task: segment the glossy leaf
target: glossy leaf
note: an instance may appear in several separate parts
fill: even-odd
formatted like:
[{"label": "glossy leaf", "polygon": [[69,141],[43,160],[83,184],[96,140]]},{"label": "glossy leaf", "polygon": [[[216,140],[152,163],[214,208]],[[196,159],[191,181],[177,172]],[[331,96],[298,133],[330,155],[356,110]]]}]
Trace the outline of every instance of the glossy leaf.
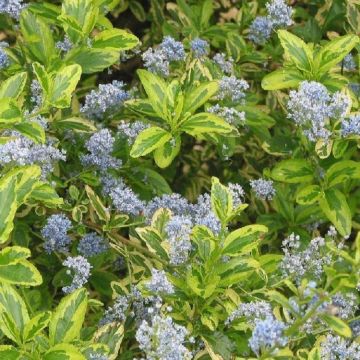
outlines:
[{"label": "glossy leaf", "polygon": [[326,216],[333,224],[336,228],[340,235],[345,236],[349,236],[351,229],[351,223],[352,217],[350,209],[344,194],[338,190],[334,188],[330,188],[324,192],[324,196],[321,198],[319,203],[321,208]]},{"label": "glossy leaf", "polygon": [[131,150],[130,155],[135,158],[146,155],[156,149],[163,145],[171,139],[171,134],[165,130],[159,127],[154,126],[149,128],[142,131],[137,137],[133,145]]},{"label": "glossy leaf", "polygon": [[223,134],[228,133],[234,130],[234,129],[231,125],[221,118],[211,113],[198,113],[198,114],[191,116],[181,123],[180,130],[185,132],[191,135],[195,135],[210,133],[216,133]]},{"label": "glossy leaf", "polygon": [[312,72],[313,62],[313,58],[312,51],[304,41],[295,35],[285,30],[278,30],[278,34],[280,41],[285,53],[285,58],[295,65],[299,70],[308,72]]},{"label": "glossy leaf", "polygon": [[87,290],[83,288],[80,288],[62,299],[51,318],[49,326],[49,336],[51,344],[57,344],[70,342],[79,337],[84,320],[87,307]]},{"label": "glossy leaf", "polygon": [[248,253],[252,250],[257,247],[262,235],[268,231],[267,227],[263,225],[249,225],[238,229],[230,233],[226,238],[223,247],[222,251],[224,255],[236,256],[235,255]]},{"label": "glossy leaf", "polygon": [[314,171],[309,163],[304,159],[290,159],[288,160],[284,160],[277,164],[273,169],[271,173],[271,176],[274,180],[289,183],[298,183],[307,182],[312,180],[314,175]]},{"label": "glossy leaf", "polygon": [[21,72],[12,76],[3,82],[0,87],[0,99],[8,97],[9,98],[18,98],[22,92],[25,86],[27,79],[27,73],[25,72]]}]

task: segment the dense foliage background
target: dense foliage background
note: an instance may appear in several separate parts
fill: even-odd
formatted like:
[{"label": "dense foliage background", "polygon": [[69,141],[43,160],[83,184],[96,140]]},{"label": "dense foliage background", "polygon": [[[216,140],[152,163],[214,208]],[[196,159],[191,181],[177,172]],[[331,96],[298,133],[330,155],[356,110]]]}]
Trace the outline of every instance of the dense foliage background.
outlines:
[{"label": "dense foliage background", "polygon": [[360,4],[359,0],[251,1],[231,0],[86,0],[40,1],[0,0],[0,342],[0,360],[87,360],[137,359],[160,360],[207,359],[218,360],[243,359],[360,360],[359,292],[360,288],[360,119],[359,106],[360,84]]}]

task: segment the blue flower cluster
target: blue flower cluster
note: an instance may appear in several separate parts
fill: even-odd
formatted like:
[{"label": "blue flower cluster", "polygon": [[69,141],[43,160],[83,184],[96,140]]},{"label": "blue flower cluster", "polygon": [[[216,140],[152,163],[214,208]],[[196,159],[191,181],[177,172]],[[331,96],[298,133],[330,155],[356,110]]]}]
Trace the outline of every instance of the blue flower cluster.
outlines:
[{"label": "blue flower cluster", "polygon": [[245,92],[249,88],[249,84],[245,80],[236,78],[235,76],[223,76],[219,83],[219,89],[217,97],[220,100],[228,99],[234,102],[239,102],[237,103],[243,104],[245,96]]},{"label": "blue flower cluster", "polygon": [[214,213],[211,208],[211,198],[209,194],[206,193],[199,196],[197,200],[197,203],[192,206],[192,210],[191,214],[193,223],[195,225],[202,225],[208,227],[214,234],[218,234],[221,229],[221,224],[219,220]]},{"label": "blue flower cluster", "polygon": [[46,144],[39,144],[30,139],[15,132],[14,132],[9,135],[16,137],[14,139],[0,145],[0,165],[6,165],[10,164],[17,165],[27,165],[38,164],[42,170],[42,178],[45,179],[48,174],[52,172],[54,163],[61,160],[66,161],[65,151],[61,151],[54,147],[50,141]]},{"label": "blue flower cluster", "polygon": [[4,42],[0,42],[0,69],[3,69],[9,66],[10,64],[9,56],[8,55],[4,49],[5,48],[9,46],[8,43]]},{"label": "blue flower cluster", "polygon": [[229,183],[227,186],[230,193],[232,197],[233,204],[233,208],[235,209],[240,206],[243,202],[245,197],[245,192],[241,185],[232,183]]},{"label": "blue flower cluster", "polygon": [[243,317],[245,317],[253,327],[258,320],[264,320],[268,318],[273,316],[272,309],[269,303],[265,301],[254,301],[249,303],[243,303],[239,304],[238,308],[232,312],[225,322],[226,325],[228,325],[237,319]]},{"label": "blue flower cluster", "polygon": [[8,15],[13,18],[15,19],[19,19],[21,11],[22,11],[25,6],[23,3],[23,0],[0,0],[0,13]]},{"label": "blue flower cluster", "polygon": [[263,45],[270,37],[273,30],[279,28],[290,26],[293,24],[292,15],[292,8],[286,4],[284,0],[272,0],[266,4],[267,16],[256,17],[252,23],[249,29],[249,34],[248,38],[256,44]]},{"label": "blue flower cluster", "polygon": [[245,114],[243,111],[239,111],[234,108],[227,107],[225,106],[221,106],[217,104],[207,109],[209,113],[211,113],[215,114],[220,117],[221,117],[226,120],[229,124],[234,125],[243,125],[245,121]]},{"label": "blue flower cluster", "polygon": [[147,128],[151,126],[141,121],[127,122],[126,123],[123,119],[119,124],[118,128],[118,132],[119,136],[124,137],[126,138],[129,145],[132,145],[137,137],[140,133],[141,132]]},{"label": "blue flower cluster", "polygon": [[287,104],[288,113],[288,117],[301,127],[305,136],[311,141],[315,141],[319,139],[326,140],[331,136],[331,132],[328,128],[330,123],[330,119],[342,120],[346,115],[351,103],[350,99],[345,94],[338,92],[331,95],[325,86],[317,82],[311,81],[304,81],[300,83],[298,91],[292,90],[289,94],[289,100]]},{"label": "blue flower cluster", "polygon": [[45,239],[44,248],[46,252],[50,254],[51,252],[58,251],[62,251],[66,252],[69,250],[69,246],[71,241],[70,237],[66,234],[71,227],[71,221],[63,214],[54,214],[49,217],[45,226],[42,228],[41,233],[42,237]]},{"label": "blue flower cluster", "polygon": [[169,248],[170,263],[174,265],[178,265],[183,263],[187,261],[190,251],[192,247],[190,239],[191,230],[193,225],[189,217],[185,216],[177,215],[179,216],[173,216],[167,224],[165,230],[169,244]]},{"label": "blue flower cluster", "polygon": [[166,276],[166,273],[162,270],[157,270],[153,268],[154,269],[151,269],[152,276],[150,281],[146,284],[146,288],[150,291],[152,292],[160,295],[165,294],[173,294],[174,292],[174,288],[172,284],[169,281]]},{"label": "blue flower cluster", "polygon": [[69,52],[73,47],[74,45],[71,41],[69,37],[66,34],[63,40],[64,41],[59,41],[56,43],[56,47],[60,50],[65,53]]},{"label": "blue flower cluster", "polygon": [[345,56],[342,62],[343,68],[347,71],[355,71],[356,69],[356,64],[354,58],[351,54],[349,54]]},{"label": "blue flower cluster", "polygon": [[106,115],[112,115],[112,113],[120,110],[123,104],[127,100],[131,98],[130,93],[124,89],[125,84],[121,81],[114,80],[112,83],[106,84],[100,84],[97,90],[93,90],[88,94],[86,95],[84,104],[81,108],[80,111],[90,118],[96,120],[100,120]]},{"label": "blue flower cluster", "polygon": [[360,113],[356,113],[358,114],[353,114],[349,116],[350,117],[346,119],[341,122],[341,132],[342,136],[346,137],[347,136],[360,136]]},{"label": "blue flower cluster", "polygon": [[283,246],[284,256],[280,265],[280,267],[285,277],[293,277],[296,283],[300,283],[306,274],[311,278],[320,278],[324,270],[324,266],[328,265],[331,261],[331,257],[326,250],[325,243],[325,239],[321,237],[317,237],[311,240],[307,247],[304,250],[300,249],[300,236],[292,234],[284,240],[282,244]]},{"label": "blue flower cluster", "polygon": [[77,249],[80,254],[86,257],[90,257],[101,254],[109,249],[109,245],[107,241],[105,239],[93,232],[94,233],[89,233],[82,237],[82,238],[79,242]]},{"label": "blue flower cluster", "polygon": [[321,342],[320,346],[321,360],[356,360],[360,359],[360,345],[357,341],[353,341],[345,339],[337,335],[332,334],[328,334],[325,339]]},{"label": "blue flower cluster", "polygon": [[43,97],[42,88],[38,80],[33,79],[30,86],[31,95],[30,100],[35,107],[35,109],[39,109],[42,104],[43,100]]},{"label": "blue flower cluster", "polygon": [[287,326],[282,322],[276,319],[272,316],[270,316],[265,319],[256,321],[255,326],[253,330],[251,338],[249,340],[249,344],[253,352],[259,356],[262,349],[267,350],[274,349],[280,347],[284,347],[288,342],[288,338],[283,334]]},{"label": "blue flower cluster", "polygon": [[207,41],[200,38],[194,38],[190,43],[191,49],[194,54],[195,57],[199,59],[208,55],[210,50],[209,44]]},{"label": "blue flower cluster", "polygon": [[126,313],[129,308],[130,305],[128,296],[124,295],[122,296],[118,296],[115,300],[114,305],[105,310],[104,316],[103,317],[100,321],[100,326],[106,325],[106,324],[114,322],[122,322],[126,320]]},{"label": "blue flower cluster", "polygon": [[89,355],[89,360],[109,360],[109,357],[106,355],[96,352],[91,352]]},{"label": "blue flower cluster", "polygon": [[231,58],[226,59],[226,57],[224,53],[218,53],[214,55],[215,56],[211,59],[215,62],[214,63],[218,65],[223,72],[224,73],[230,75],[233,71],[233,59]]},{"label": "blue flower cluster", "polygon": [[185,327],[175,324],[171,317],[163,317],[159,315],[152,316],[152,318],[150,323],[144,320],[139,327],[136,333],[136,340],[138,341],[140,349],[145,353],[147,359],[190,360],[192,357],[191,353],[184,345],[188,333]]},{"label": "blue flower cluster", "polygon": [[276,193],[276,191],[273,186],[273,181],[271,180],[266,180],[261,178],[259,179],[250,181],[250,185],[256,196],[257,197],[262,200],[272,200]]},{"label": "blue flower cluster", "polygon": [[265,44],[268,39],[269,39],[271,35],[273,30],[273,26],[272,21],[267,17],[263,16],[259,16],[254,19],[254,20],[251,25],[250,25],[248,38],[253,42],[256,44],[261,45]]},{"label": "blue flower cluster", "polygon": [[72,283],[68,286],[63,287],[62,289],[64,293],[69,294],[82,287],[87,283],[89,278],[91,274],[91,269],[92,267],[86,258],[82,256],[70,257],[69,255],[63,263],[63,265],[67,267],[67,274],[72,276]]},{"label": "blue flower cluster", "polygon": [[159,75],[166,77],[169,75],[169,67],[171,61],[183,61],[186,55],[183,44],[170,36],[165,36],[161,44],[155,49],[150,48],[142,54],[142,58],[144,63],[144,67],[150,71]]},{"label": "blue flower cluster", "polygon": [[81,158],[81,161],[84,166],[94,166],[103,172],[109,169],[114,168],[119,168],[122,164],[121,160],[114,157],[110,154],[112,153],[115,140],[112,136],[110,131],[106,128],[99,131],[92,135],[85,145],[90,154],[83,155]]},{"label": "blue flower cluster", "polygon": [[110,192],[109,195],[112,200],[114,206],[119,212],[135,216],[140,216],[143,212],[145,207],[145,203],[139,199],[138,195],[120,179],[117,183],[115,187],[110,188]]},{"label": "blue flower cluster", "polygon": [[272,0],[266,4],[266,8],[268,13],[268,17],[270,18],[272,22],[274,27],[285,27],[290,26],[293,24],[293,20],[291,19],[293,10],[290,6],[288,6],[284,0]]}]

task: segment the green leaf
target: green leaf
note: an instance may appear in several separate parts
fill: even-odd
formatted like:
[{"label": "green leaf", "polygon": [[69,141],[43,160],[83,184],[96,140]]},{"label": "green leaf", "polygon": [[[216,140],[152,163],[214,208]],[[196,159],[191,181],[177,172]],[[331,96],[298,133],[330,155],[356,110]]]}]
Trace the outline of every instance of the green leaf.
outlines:
[{"label": "green leaf", "polygon": [[49,349],[43,356],[43,360],[86,360],[86,357],[74,346],[70,344],[59,344]]},{"label": "green leaf", "polygon": [[122,51],[131,49],[135,47],[139,42],[138,38],[136,36],[129,33],[124,30],[114,28],[114,29],[105,30],[96,35],[93,41],[93,48],[106,49],[117,51]]},{"label": "green leaf", "polygon": [[29,317],[27,309],[25,304],[23,300],[17,292],[11,285],[5,284],[0,284],[0,327],[1,331],[5,334],[5,336],[19,344],[21,341],[21,333],[22,333],[26,323],[29,321]]},{"label": "green leaf", "polygon": [[204,261],[208,260],[210,255],[215,248],[215,244],[214,235],[206,226],[202,226],[196,225],[192,230],[191,239],[196,243],[197,247],[197,251],[200,256]]},{"label": "green leaf", "polygon": [[11,247],[4,248],[0,253],[0,282],[18,285],[34,286],[42,284],[42,277],[40,273],[34,265],[29,261],[25,259],[30,256],[30,252],[28,249],[16,246]]},{"label": "green leaf", "polygon": [[250,258],[248,259],[241,257],[235,257],[224,263],[218,264],[215,270],[216,270],[217,274],[221,275],[221,281],[220,283],[222,287],[226,287],[248,279],[253,272],[261,266],[256,260]]},{"label": "green leaf", "polygon": [[85,189],[88,197],[90,201],[91,206],[92,206],[99,218],[101,220],[106,222],[110,220],[110,214],[108,210],[104,205],[101,200],[95,193],[87,184],[85,187]]},{"label": "green leaf", "polygon": [[179,152],[181,147],[181,138],[179,137],[175,137],[177,138],[172,138],[163,145],[157,148],[154,152],[154,159],[157,166],[161,168],[165,168],[169,166],[172,162]]},{"label": "green leaf", "polygon": [[344,337],[350,338],[352,336],[352,332],[351,329],[344,321],[337,317],[330,315],[326,313],[324,313],[320,315],[321,319],[334,331],[341,336]]},{"label": "green leaf", "polygon": [[81,67],[76,64],[74,65],[70,65],[65,67],[56,73],[51,91],[49,99],[50,104],[58,108],[66,108],[70,106],[72,94],[75,90],[81,76]]},{"label": "green leaf", "polygon": [[146,155],[159,147],[163,145],[169,140],[171,139],[171,134],[165,130],[159,127],[154,126],[146,129],[141,132],[137,137],[134,143],[130,152],[130,155],[135,158]]},{"label": "green leaf", "polygon": [[43,91],[43,95],[46,99],[48,95],[49,95],[52,83],[52,81],[44,66],[36,62],[32,64],[33,70],[41,87]]},{"label": "green leaf", "polygon": [[197,135],[209,133],[216,133],[221,134],[228,133],[234,130],[234,129],[231,125],[221,118],[211,113],[199,113],[192,116],[183,121],[180,127],[180,130],[185,132],[191,135]]},{"label": "green leaf", "polygon": [[325,73],[329,71],[333,67],[339,63],[359,42],[359,36],[352,34],[347,35],[338,37],[332,40],[325,45],[317,54],[315,58],[315,62],[318,68],[318,74],[320,75]]},{"label": "green leaf", "polygon": [[59,20],[58,22],[57,18],[60,14],[60,8],[54,4],[46,3],[42,2],[44,3],[30,3],[28,4],[28,8],[34,13],[38,15],[43,18],[50,20],[60,25]]},{"label": "green leaf", "polygon": [[39,124],[33,121],[34,122],[22,122],[14,125],[13,127],[19,132],[23,135],[27,137],[37,143],[45,143],[46,138],[45,137],[45,131],[43,127]]},{"label": "green leaf", "polygon": [[146,21],[146,13],[144,8],[140,2],[134,0],[130,2],[129,3],[129,8],[138,21],[142,22]]},{"label": "green leaf", "polygon": [[212,178],[211,197],[211,205],[212,209],[217,216],[224,225],[227,219],[231,215],[233,206],[232,201],[232,197],[228,189],[218,181],[220,180],[215,177]]},{"label": "green leaf", "polygon": [[161,258],[165,260],[169,258],[166,252],[162,246],[162,239],[161,235],[156,229],[149,227],[143,227],[141,228],[136,228],[136,231],[139,236],[146,244],[149,249],[156,254]]},{"label": "green leaf", "polygon": [[49,327],[49,337],[51,344],[56,344],[70,342],[79,337],[84,320],[87,307],[87,290],[83,288],[80,288],[62,299],[51,319]]},{"label": "green leaf", "polygon": [[99,49],[83,47],[76,47],[68,53],[64,60],[68,63],[76,63],[80,65],[82,69],[82,74],[90,74],[102,71],[103,70],[118,62],[119,62],[119,52],[117,51],[106,49]]},{"label": "green leaf", "polygon": [[277,164],[271,172],[271,176],[274,180],[282,182],[291,183],[299,183],[308,182],[313,179],[314,171],[309,163],[304,159],[291,159],[287,160],[284,160]]},{"label": "green leaf", "polygon": [[16,177],[12,177],[8,176],[0,180],[0,201],[1,205],[0,210],[0,244],[6,242],[10,234],[13,229],[13,220],[15,216],[17,208],[16,195],[15,191],[16,185]]},{"label": "green leaf", "polygon": [[155,75],[148,71],[140,69],[137,72],[138,75],[151,104],[154,110],[160,118],[167,119],[167,101],[166,97],[167,91],[167,87],[165,81],[160,77]]},{"label": "green leaf", "polygon": [[222,253],[225,255],[229,255],[233,256],[248,253],[257,247],[262,235],[268,232],[268,228],[263,225],[249,225],[238,229],[230,233],[226,238],[223,246]]},{"label": "green leaf", "polygon": [[24,201],[26,201],[31,192],[37,184],[39,178],[41,174],[41,168],[37,165],[30,165],[16,168],[5,175],[11,177],[13,176],[17,178],[16,195],[17,202],[19,207]]},{"label": "green leaf", "polygon": [[359,33],[360,23],[360,3],[356,0],[350,0],[346,2],[347,6],[346,16],[349,24],[354,32],[355,32]]},{"label": "green leaf", "polygon": [[21,112],[16,102],[12,99],[8,98],[3,98],[5,99],[0,99],[0,125],[4,125],[8,126],[12,124],[20,122],[22,118]]},{"label": "green leaf", "polygon": [[320,198],[321,194],[321,190],[319,186],[317,185],[307,185],[298,191],[296,198],[297,203],[303,205],[310,205],[314,203]]},{"label": "green leaf", "polygon": [[259,127],[259,126],[269,128],[275,125],[276,123],[275,119],[268,115],[268,114],[253,106],[249,106],[244,105],[246,106],[236,106],[237,110],[246,112],[245,113],[245,121],[247,125],[253,129],[255,129]]},{"label": "green leaf", "polygon": [[103,344],[107,345],[111,351],[108,356],[109,360],[113,360],[117,359],[118,352],[119,352],[122,341],[124,337],[124,326],[117,323],[110,323],[100,328],[94,335],[93,339],[94,343]]},{"label": "green leaf", "polygon": [[54,40],[52,36],[52,33],[48,25],[39,17],[29,11],[26,9],[22,11],[20,19],[20,23],[22,35],[24,39],[24,43],[27,47],[32,58],[32,60],[38,61],[47,67],[51,65],[53,60],[56,55],[55,46]]},{"label": "green leaf", "polygon": [[5,360],[17,360],[19,359],[21,354],[15,347],[8,345],[0,345],[0,358]]},{"label": "green leaf", "polygon": [[335,139],[333,144],[332,151],[333,155],[335,159],[339,159],[344,156],[345,153],[348,148],[349,142],[348,140],[344,139]]},{"label": "green leaf", "polygon": [[48,324],[50,320],[51,312],[47,311],[40,313],[33,317],[25,326],[23,333],[23,338],[26,342],[32,339],[42,331]]},{"label": "green leaf", "polygon": [[[158,195],[167,194],[171,194],[172,190],[167,182],[164,177],[154,170],[143,166],[140,166],[131,168],[131,177],[137,180],[140,185],[137,185],[141,188],[146,188],[150,187],[152,192],[153,193]],[[145,177],[147,180],[145,185],[143,181]]]},{"label": "green leaf", "polygon": [[321,351],[319,347],[315,347],[317,348],[313,348],[309,353],[307,360],[321,360],[321,355],[320,351]]},{"label": "green leaf", "polygon": [[329,187],[331,187],[341,183],[348,179],[360,179],[360,163],[352,160],[344,160],[336,163],[331,166],[326,172],[326,177]]},{"label": "green leaf", "polygon": [[93,29],[97,21],[99,10],[98,8],[94,6],[94,2],[91,0],[64,0],[62,4],[62,10],[61,15],[59,18],[63,23],[64,29],[74,44],[81,38],[86,38],[90,33]]},{"label": "green leaf", "polygon": [[70,117],[72,118],[68,118],[54,121],[52,124],[57,128],[63,130],[71,130],[79,132],[94,132],[97,130],[93,123],[88,120],[78,117]]},{"label": "green leaf", "polygon": [[183,111],[184,114],[188,112],[192,114],[212,97],[215,95],[218,90],[219,86],[217,81],[213,81],[206,83],[201,83],[200,85],[186,93]]},{"label": "green leaf", "polygon": [[26,259],[31,256],[31,254],[30,250],[24,247],[17,246],[13,246],[11,247],[9,246],[1,250],[0,255],[0,266],[7,265],[19,261]]},{"label": "green leaf", "polygon": [[338,231],[342,236],[347,236],[351,233],[352,218],[350,209],[347,202],[344,194],[335,188],[332,188],[325,191],[323,196],[319,202],[320,206],[327,218],[331,221]]},{"label": "green leaf", "polygon": [[295,65],[298,69],[302,71],[311,72],[313,67],[313,55],[311,50],[304,41],[295,35],[285,30],[278,30],[278,35],[285,54],[285,58]]},{"label": "green leaf", "polygon": [[55,189],[47,183],[39,182],[35,185],[35,186],[31,193],[29,197],[30,199],[35,201],[40,202],[50,207],[54,207],[63,204],[63,199],[57,194]]},{"label": "green leaf", "polygon": [[294,88],[298,87],[299,83],[305,79],[301,73],[297,69],[287,68],[285,69],[279,69],[272,72],[263,77],[261,83],[263,90],[277,90],[287,88]]},{"label": "green leaf", "polygon": [[13,228],[13,222],[18,206],[20,206],[30,193],[35,185],[39,176],[40,178],[41,171],[40,167],[34,165],[32,166],[25,166],[21,168],[16,168],[10,171],[0,179],[0,202],[2,205],[0,208],[0,244],[6,242]]},{"label": "green leaf", "polygon": [[17,99],[21,94],[25,86],[27,79],[27,74],[26,72],[22,72],[12,76],[6,80],[1,84],[0,91],[0,99],[5,98],[13,98]]},{"label": "green leaf", "polygon": [[136,114],[141,116],[158,117],[157,113],[154,110],[149,100],[141,99],[132,99],[125,102],[126,107],[131,111]]}]

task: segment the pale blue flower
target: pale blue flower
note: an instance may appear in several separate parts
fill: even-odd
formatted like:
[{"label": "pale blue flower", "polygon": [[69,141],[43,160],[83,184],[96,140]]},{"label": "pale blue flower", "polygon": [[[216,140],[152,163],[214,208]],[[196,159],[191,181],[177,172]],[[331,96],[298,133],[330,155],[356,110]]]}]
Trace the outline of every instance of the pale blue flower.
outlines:
[{"label": "pale blue flower", "polygon": [[47,253],[50,253],[56,251],[68,251],[71,240],[67,233],[71,227],[71,221],[63,214],[55,214],[50,216],[47,220],[46,225],[42,228],[41,233],[42,237],[45,239],[44,248]]},{"label": "pale blue flower", "polygon": [[67,274],[72,276],[72,281],[71,285],[63,287],[62,289],[64,293],[69,294],[82,287],[87,283],[90,276],[92,267],[85,257],[81,256],[71,257],[69,255],[63,263],[64,266],[68,268],[67,270]]}]

